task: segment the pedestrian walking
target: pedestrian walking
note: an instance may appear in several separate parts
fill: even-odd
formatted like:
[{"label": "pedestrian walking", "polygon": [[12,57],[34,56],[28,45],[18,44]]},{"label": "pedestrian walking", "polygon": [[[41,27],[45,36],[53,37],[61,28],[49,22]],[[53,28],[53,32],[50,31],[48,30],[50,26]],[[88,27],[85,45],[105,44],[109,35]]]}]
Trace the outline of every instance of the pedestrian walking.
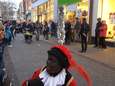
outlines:
[{"label": "pedestrian walking", "polygon": [[87,48],[87,38],[88,36],[87,35],[89,31],[89,25],[86,21],[86,18],[83,18],[83,23],[82,21],[80,32],[81,40],[81,44],[82,50],[80,51],[81,53],[86,52]]},{"label": "pedestrian walking", "polygon": [[100,39],[100,47],[105,49],[106,47],[106,40],[105,42],[107,31],[107,25],[105,19],[104,21],[103,19],[102,24],[100,28],[100,35],[99,33]]},{"label": "pedestrian walking", "polygon": [[[57,46],[53,46],[49,51],[48,49],[48,59],[45,67],[41,68],[42,69],[37,69],[29,80],[25,80],[22,84],[22,86],[78,86],[75,80],[69,71],[69,69],[73,69],[75,72],[80,74],[86,81],[88,85],[88,86],[92,86],[92,81],[90,77],[89,76],[89,75],[81,65],[76,63],[76,62],[73,57],[71,53],[65,46],[61,45],[55,45]],[[38,83],[36,83],[38,85],[31,85],[34,84],[34,82],[37,82],[38,79]],[[40,83],[41,85],[38,84]]]},{"label": "pedestrian walking", "polygon": [[100,30],[99,29],[101,26],[102,25],[101,18],[98,18],[97,21],[98,21],[96,25],[95,34],[95,42],[93,43],[95,43],[94,47],[98,47],[100,45],[99,38],[99,34]]},{"label": "pedestrian walking", "polygon": [[8,45],[8,47],[12,47],[11,43],[12,39],[12,35],[10,27],[10,23],[8,21],[5,26],[5,37],[6,45]]}]

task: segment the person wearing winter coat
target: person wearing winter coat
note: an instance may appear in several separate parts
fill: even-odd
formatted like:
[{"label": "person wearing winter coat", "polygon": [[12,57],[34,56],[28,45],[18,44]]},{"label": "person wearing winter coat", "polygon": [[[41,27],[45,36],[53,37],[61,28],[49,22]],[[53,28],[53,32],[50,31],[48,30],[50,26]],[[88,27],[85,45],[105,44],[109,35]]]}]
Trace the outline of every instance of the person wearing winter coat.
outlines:
[{"label": "person wearing winter coat", "polygon": [[57,45],[53,46],[49,51],[48,49],[48,59],[45,67],[39,69],[39,68],[35,71],[30,79],[26,80],[25,79],[22,83],[22,86],[78,86],[77,82],[74,78],[69,71],[69,69],[74,70],[75,72],[80,74],[86,81],[88,85],[86,86],[92,86],[92,81],[89,75],[82,66],[75,61],[71,53],[65,46],[61,45]]},{"label": "person wearing winter coat", "polygon": [[49,40],[49,35],[48,37],[49,33],[49,29],[47,21],[44,21],[43,29],[43,33],[45,40]]},{"label": "person wearing winter coat", "polygon": [[105,19],[104,21],[103,19],[102,24],[99,30],[100,30],[99,34],[100,38],[100,43],[102,48],[106,48],[106,40],[105,42],[107,31],[107,25]]},{"label": "person wearing winter coat", "polygon": [[81,44],[82,50],[80,51],[81,53],[86,52],[87,48],[87,39],[88,35],[87,37],[89,30],[89,25],[86,21],[86,18],[84,18],[82,24],[81,25],[80,34],[81,40]]},{"label": "person wearing winter coat", "polygon": [[101,19],[102,18],[98,18],[97,21],[98,21],[96,25],[95,34],[95,43],[94,47],[98,47],[100,45],[99,34],[99,30],[102,24]]},{"label": "person wearing winter coat", "polygon": [[12,39],[11,27],[9,23],[7,23],[5,27],[5,36],[6,44],[10,47],[12,47],[11,43]]},{"label": "person wearing winter coat", "polygon": [[4,27],[1,21],[0,24],[0,44],[3,43],[4,37]]},{"label": "person wearing winter coat", "polygon": [[4,68],[3,58],[4,48],[4,27],[1,21],[0,23],[0,69]]}]

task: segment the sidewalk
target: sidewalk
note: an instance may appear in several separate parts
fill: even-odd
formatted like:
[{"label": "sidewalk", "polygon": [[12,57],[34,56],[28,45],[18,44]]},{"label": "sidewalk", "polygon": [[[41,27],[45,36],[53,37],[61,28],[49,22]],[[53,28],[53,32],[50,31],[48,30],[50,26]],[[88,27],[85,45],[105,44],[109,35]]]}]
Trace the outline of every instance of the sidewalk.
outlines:
[{"label": "sidewalk", "polygon": [[74,53],[76,53],[76,54],[87,58],[94,61],[102,64],[111,68],[115,70],[115,48],[109,47],[107,47],[107,49],[94,48],[93,45],[88,45],[88,49],[86,53],[81,53],[78,51],[82,48],[81,47],[80,43],[74,43],[68,46],[70,50]]},{"label": "sidewalk", "polygon": [[[71,45],[66,45],[72,52],[73,53],[88,59],[92,60],[101,64],[103,64],[103,65],[115,70],[115,48],[113,47],[107,47],[107,49],[94,48],[93,45],[88,45],[88,49],[86,53],[80,53],[79,51],[81,50],[81,46],[80,43],[71,43]],[[52,40],[49,40],[48,42],[53,44],[57,44],[56,41]]]}]

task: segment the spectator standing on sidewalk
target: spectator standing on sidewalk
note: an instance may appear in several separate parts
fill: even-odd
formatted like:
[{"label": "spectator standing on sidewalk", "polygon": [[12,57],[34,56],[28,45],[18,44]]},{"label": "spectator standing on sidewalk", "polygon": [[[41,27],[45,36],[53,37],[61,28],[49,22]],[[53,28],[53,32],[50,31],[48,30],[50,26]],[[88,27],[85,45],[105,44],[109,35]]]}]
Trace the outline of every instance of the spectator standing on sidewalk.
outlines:
[{"label": "spectator standing on sidewalk", "polygon": [[70,44],[71,43],[71,39],[70,34],[71,36],[71,32],[70,28],[71,30],[71,25],[69,21],[67,20],[65,23],[65,29],[64,27],[65,31],[65,44]]},{"label": "spectator standing on sidewalk", "polygon": [[49,23],[49,28],[51,28],[51,37],[55,37],[56,39],[57,35],[57,30],[56,23],[54,21],[50,20]]},{"label": "spectator standing on sidewalk", "polygon": [[76,22],[75,21],[71,23],[71,36],[70,34],[71,38],[71,41],[74,42],[75,42],[76,38],[76,29],[75,25],[76,27]]},{"label": "spectator standing on sidewalk", "polygon": [[49,35],[49,29],[47,21],[44,21],[43,29],[43,33],[45,40],[49,40],[48,33]]},{"label": "spectator standing on sidewalk", "polygon": [[73,57],[71,53],[67,48],[62,45],[55,45],[57,46],[53,46],[48,52],[48,58],[46,66],[41,69],[37,69],[34,73],[32,77],[33,78],[28,79],[30,80],[25,80],[22,84],[22,86],[78,86],[75,80],[69,71],[69,69],[73,69],[75,72],[80,74],[86,81],[88,85],[86,86],[92,86],[92,81],[88,74],[85,70],[81,65],[77,64]]},{"label": "spectator standing on sidewalk", "polygon": [[106,40],[105,42],[107,31],[107,25],[105,19],[104,21],[103,19],[102,24],[100,28],[100,35],[99,33],[100,38],[101,48],[106,48]]},{"label": "spectator standing on sidewalk", "polygon": [[89,31],[89,25],[86,21],[86,18],[83,18],[83,23],[82,21],[80,32],[81,40],[81,44],[82,50],[80,51],[81,53],[86,52],[87,48],[87,35]]},{"label": "spectator standing on sidewalk", "polygon": [[100,30],[99,29],[101,26],[102,25],[101,18],[98,18],[97,21],[98,21],[96,25],[95,34],[95,46],[93,47],[97,47],[101,44],[100,43],[99,40],[100,42],[99,38],[99,34]]},{"label": "spectator standing on sidewalk", "polygon": [[76,24],[75,26],[76,32],[76,36],[75,34],[76,38],[75,36],[77,42],[78,40],[79,42],[79,33],[81,26],[81,24],[79,18],[77,16],[76,20]]}]

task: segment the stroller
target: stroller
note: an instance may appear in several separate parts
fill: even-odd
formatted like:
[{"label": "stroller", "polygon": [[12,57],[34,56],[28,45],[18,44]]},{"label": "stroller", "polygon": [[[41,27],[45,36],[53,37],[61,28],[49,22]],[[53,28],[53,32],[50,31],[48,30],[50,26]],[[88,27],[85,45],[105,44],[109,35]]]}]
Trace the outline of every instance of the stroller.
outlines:
[{"label": "stroller", "polygon": [[29,31],[27,27],[24,33],[25,42],[30,44],[32,41],[32,32],[30,30]]}]

